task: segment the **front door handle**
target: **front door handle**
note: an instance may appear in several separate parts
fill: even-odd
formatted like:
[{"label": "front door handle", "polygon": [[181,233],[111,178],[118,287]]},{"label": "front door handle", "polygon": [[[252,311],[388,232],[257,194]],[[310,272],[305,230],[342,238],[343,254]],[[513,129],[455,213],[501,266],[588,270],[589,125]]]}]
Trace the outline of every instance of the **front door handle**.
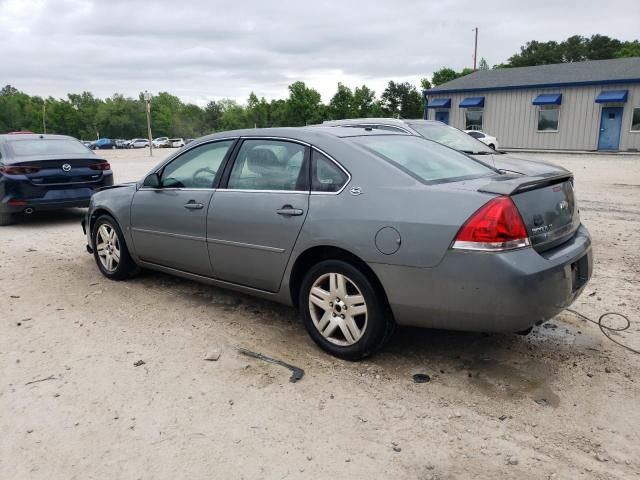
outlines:
[{"label": "front door handle", "polygon": [[277,210],[276,211],[277,214],[285,216],[299,216],[303,214],[304,213],[302,209],[294,208],[290,205],[284,205],[283,207]]},{"label": "front door handle", "polygon": [[195,203],[195,201],[190,201],[184,205],[184,208],[191,210],[198,210],[203,208],[205,206],[201,203]]}]

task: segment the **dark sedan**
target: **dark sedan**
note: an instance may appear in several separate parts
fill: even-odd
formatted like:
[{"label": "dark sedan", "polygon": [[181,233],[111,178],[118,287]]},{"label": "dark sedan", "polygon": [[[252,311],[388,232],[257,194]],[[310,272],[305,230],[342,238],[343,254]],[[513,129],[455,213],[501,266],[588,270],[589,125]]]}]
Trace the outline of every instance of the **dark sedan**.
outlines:
[{"label": "dark sedan", "polygon": [[113,185],[113,177],[110,165],[107,161],[99,157],[77,140],[69,136],[32,134],[14,135],[0,135],[0,225],[9,225],[18,213],[30,214],[36,211],[88,206],[90,198],[94,191],[104,186]]}]

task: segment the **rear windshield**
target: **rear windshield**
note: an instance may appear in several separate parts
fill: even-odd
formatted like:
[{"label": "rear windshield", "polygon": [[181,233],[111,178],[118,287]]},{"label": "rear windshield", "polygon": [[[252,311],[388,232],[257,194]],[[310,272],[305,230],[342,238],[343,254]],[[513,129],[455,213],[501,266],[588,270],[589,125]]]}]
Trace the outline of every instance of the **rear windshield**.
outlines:
[{"label": "rear windshield", "polygon": [[392,163],[424,183],[440,183],[480,177],[496,173],[493,169],[484,164],[443,145],[414,136],[384,135],[353,137],[349,139],[382,158]]},{"label": "rear windshield", "polygon": [[48,155],[84,154],[89,151],[83,144],[78,141],[70,139],[26,139],[10,141],[8,144],[13,152],[17,156]]},{"label": "rear windshield", "polygon": [[442,144],[459,151],[470,154],[494,154],[495,152],[483,143],[468,134],[448,125],[410,123],[410,126],[425,138]]}]

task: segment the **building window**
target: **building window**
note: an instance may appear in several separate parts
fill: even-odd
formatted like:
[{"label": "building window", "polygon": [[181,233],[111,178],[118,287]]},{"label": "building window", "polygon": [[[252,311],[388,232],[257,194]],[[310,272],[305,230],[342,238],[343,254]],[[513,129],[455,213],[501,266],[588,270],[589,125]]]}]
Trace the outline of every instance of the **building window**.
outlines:
[{"label": "building window", "polygon": [[538,119],[537,130],[543,132],[545,131],[554,132],[558,131],[559,121],[559,108],[540,108],[538,111]]},{"label": "building window", "polygon": [[467,109],[465,112],[465,130],[482,130],[483,122],[483,110],[475,110]]},{"label": "building window", "polygon": [[632,116],[632,120],[631,131],[640,131],[640,107],[635,107],[633,110]]}]

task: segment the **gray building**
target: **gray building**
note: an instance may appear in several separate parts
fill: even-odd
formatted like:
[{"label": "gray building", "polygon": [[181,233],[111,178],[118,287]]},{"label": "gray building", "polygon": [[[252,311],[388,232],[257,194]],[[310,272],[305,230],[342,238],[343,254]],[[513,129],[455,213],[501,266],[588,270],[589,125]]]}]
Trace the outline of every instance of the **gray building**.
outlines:
[{"label": "gray building", "polygon": [[479,71],[425,91],[425,118],[439,120],[461,129],[478,129],[497,137],[501,147],[511,149],[640,151],[640,57],[628,58]]}]

